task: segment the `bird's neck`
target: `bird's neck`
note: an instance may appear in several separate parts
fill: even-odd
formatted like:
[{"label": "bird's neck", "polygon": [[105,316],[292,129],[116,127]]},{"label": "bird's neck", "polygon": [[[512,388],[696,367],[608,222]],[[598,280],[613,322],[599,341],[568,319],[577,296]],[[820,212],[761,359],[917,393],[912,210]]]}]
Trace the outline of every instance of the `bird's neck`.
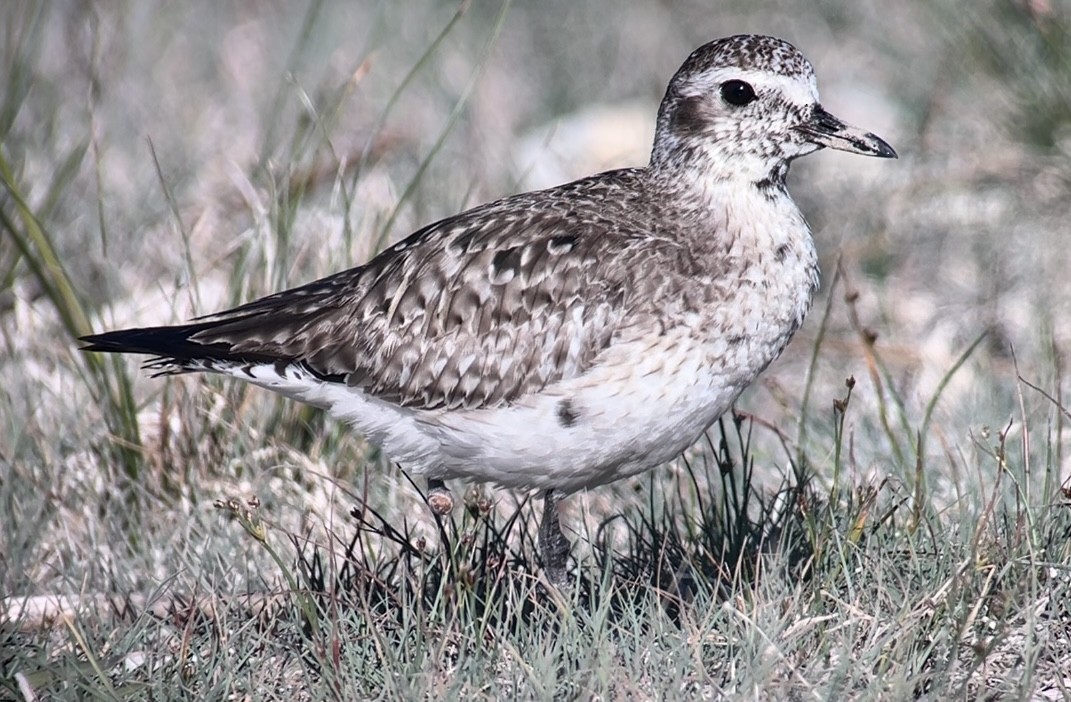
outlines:
[{"label": "bird's neck", "polygon": [[779,168],[769,169],[759,177],[730,177],[693,168],[683,168],[677,171],[648,168],[649,185],[656,190],[651,199],[663,205],[673,222],[666,227],[696,259],[706,261],[714,268],[744,268],[773,261],[773,270],[788,265],[795,284],[802,288],[813,288],[817,283],[817,258],[809,227],[785,186],[787,162]]},{"label": "bird's neck", "polygon": [[686,140],[670,135],[657,139],[647,170],[659,180],[693,184],[697,188],[716,189],[728,184],[744,182],[754,184],[764,189],[773,188],[784,191],[790,160],[757,153],[729,153],[718,141],[690,139]]},{"label": "bird's neck", "polygon": [[[686,252],[693,268],[694,298],[715,301],[701,305],[695,318],[698,328],[706,331],[714,348],[727,339],[741,342],[733,351],[740,359],[734,381],[746,385],[779,354],[802,323],[819,284],[817,256],[810,229],[784,186],[783,175],[775,174],[769,185],[741,179],[704,179],[699,186],[678,189],[677,204],[680,221],[668,230]],[[725,309],[743,309],[762,314],[726,314]]]}]

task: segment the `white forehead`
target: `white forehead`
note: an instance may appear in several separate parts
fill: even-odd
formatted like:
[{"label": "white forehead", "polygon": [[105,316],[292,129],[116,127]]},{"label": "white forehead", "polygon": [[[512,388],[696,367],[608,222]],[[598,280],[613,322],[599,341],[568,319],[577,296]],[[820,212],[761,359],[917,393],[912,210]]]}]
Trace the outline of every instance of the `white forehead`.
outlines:
[{"label": "white forehead", "polygon": [[788,102],[798,105],[809,105],[819,101],[817,83],[814,73],[810,71],[788,75],[767,70],[733,67],[712,67],[700,74],[692,77],[687,86],[682,86],[682,93],[688,95],[698,95],[714,93],[725,82],[731,80],[740,80],[748,83],[758,92],[774,91],[780,94]]}]

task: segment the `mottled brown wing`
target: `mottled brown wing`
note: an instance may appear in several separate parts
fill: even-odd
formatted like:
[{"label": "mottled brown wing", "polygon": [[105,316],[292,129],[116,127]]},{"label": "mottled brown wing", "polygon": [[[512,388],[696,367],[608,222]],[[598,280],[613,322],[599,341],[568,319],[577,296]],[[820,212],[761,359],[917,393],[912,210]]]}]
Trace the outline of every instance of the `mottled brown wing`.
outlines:
[{"label": "mottled brown wing", "polygon": [[608,272],[616,268],[606,262],[640,233],[609,226],[597,209],[575,207],[583,181],[561,188],[562,198],[519,196],[480,207],[423,229],[361,267],[218,314],[189,340],[211,346],[227,346],[230,356],[300,362],[322,377],[348,383],[384,400],[419,409],[499,407],[559,380],[583,374],[598,353],[610,343],[625,314],[625,286]]}]

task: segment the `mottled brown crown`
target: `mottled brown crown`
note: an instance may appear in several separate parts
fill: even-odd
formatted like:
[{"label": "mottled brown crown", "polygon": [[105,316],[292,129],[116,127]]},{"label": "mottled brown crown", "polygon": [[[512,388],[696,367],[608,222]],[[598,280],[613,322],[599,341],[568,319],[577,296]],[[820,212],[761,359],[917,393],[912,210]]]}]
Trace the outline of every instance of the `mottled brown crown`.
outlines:
[{"label": "mottled brown crown", "polygon": [[686,76],[704,73],[715,67],[736,67],[749,70],[765,71],[791,77],[808,77],[813,75],[813,69],[809,61],[791,44],[778,38],[761,35],[735,35],[710,42],[696,49],[684,62],[670,83],[671,88]]}]

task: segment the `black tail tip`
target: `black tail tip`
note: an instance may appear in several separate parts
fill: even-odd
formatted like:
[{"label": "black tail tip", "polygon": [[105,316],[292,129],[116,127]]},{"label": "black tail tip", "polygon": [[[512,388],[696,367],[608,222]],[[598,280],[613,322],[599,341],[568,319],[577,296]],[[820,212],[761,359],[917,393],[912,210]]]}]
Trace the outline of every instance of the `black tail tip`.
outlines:
[{"label": "black tail tip", "polygon": [[87,352],[122,353],[138,353],[154,355],[166,355],[169,349],[185,342],[189,332],[180,327],[158,327],[154,328],[136,328],[112,331],[82,336],[77,340],[83,344],[79,350]]},{"label": "black tail tip", "polygon": [[120,345],[115,338],[115,332],[107,332],[105,333],[91,334],[78,337],[77,341],[83,344],[79,347],[79,351],[94,352],[121,351]]}]

